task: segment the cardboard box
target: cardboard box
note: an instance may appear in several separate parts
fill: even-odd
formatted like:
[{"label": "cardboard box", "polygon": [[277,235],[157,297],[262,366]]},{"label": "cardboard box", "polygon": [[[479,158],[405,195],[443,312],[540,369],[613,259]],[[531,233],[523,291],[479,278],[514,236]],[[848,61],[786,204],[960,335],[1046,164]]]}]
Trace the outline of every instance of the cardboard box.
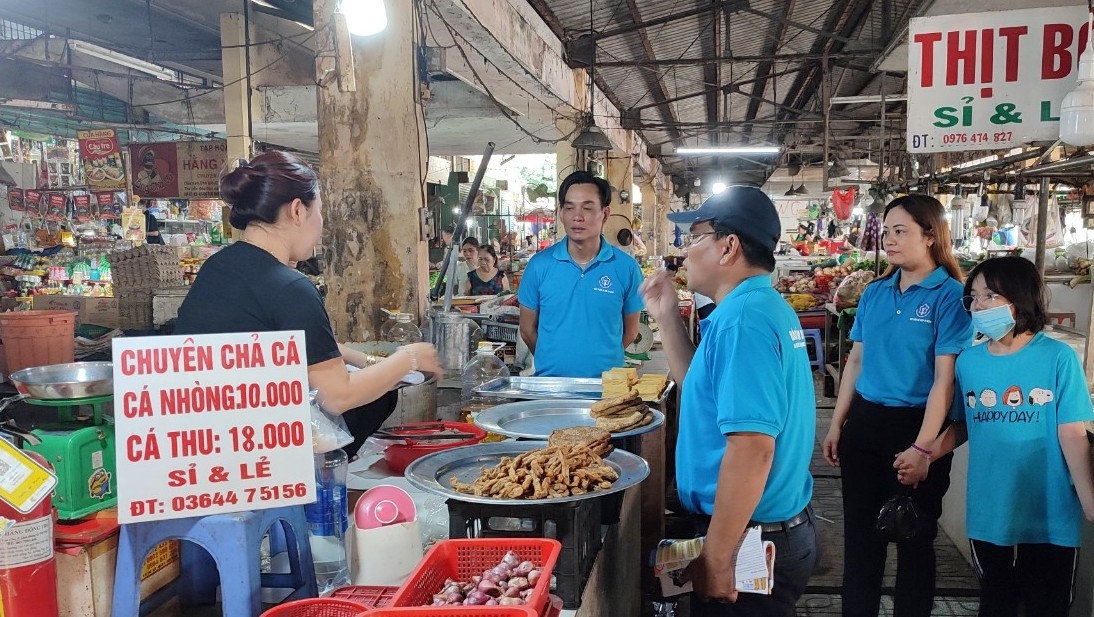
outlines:
[{"label": "cardboard box", "polygon": [[[57,569],[59,617],[111,617],[118,544],[118,533],[107,537],[87,544],[58,545],[55,552]],[[178,541],[168,541],[158,546],[149,554],[142,572],[141,591],[140,596],[143,600],[178,577],[180,570]],[[156,615],[178,614],[178,605],[175,600],[165,605]]]},{"label": "cardboard box", "polygon": [[118,298],[99,298],[75,296],[47,295],[38,295],[33,297],[32,308],[36,310],[66,310],[77,311],[76,325],[94,325],[112,328],[118,327],[119,321]]}]

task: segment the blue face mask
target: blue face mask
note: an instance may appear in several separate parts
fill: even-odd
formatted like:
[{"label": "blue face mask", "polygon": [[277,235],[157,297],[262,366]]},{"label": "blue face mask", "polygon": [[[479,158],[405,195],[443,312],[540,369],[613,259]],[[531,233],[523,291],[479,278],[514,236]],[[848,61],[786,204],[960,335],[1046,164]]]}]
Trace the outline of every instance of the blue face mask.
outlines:
[{"label": "blue face mask", "polygon": [[971,313],[973,327],[979,332],[993,340],[998,341],[1007,335],[1015,326],[1015,321],[1011,312],[1011,305],[1006,304],[979,311],[975,311]]}]

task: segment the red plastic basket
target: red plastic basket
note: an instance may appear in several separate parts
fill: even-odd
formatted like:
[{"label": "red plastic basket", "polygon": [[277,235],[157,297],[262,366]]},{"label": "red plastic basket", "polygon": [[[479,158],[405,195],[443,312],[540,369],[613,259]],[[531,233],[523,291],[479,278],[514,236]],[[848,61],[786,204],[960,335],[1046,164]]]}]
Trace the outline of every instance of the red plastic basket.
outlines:
[{"label": "red plastic basket", "polygon": [[447,617],[538,617],[537,613],[527,606],[465,606],[445,608],[428,606],[430,607],[388,607],[371,610],[364,613],[361,617],[426,617],[440,615]]},{"label": "red plastic basket", "polygon": [[290,602],[273,607],[262,613],[260,617],[360,617],[367,608],[356,602],[346,600],[329,598],[314,598]]},{"label": "red plastic basket", "polygon": [[362,605],[365,609],[382,608],[390,605],[398,587],[373,586],[347,586],[335,590],[330,597],[354,602]]},{"label": "red plastic basket", "polygon": [[455,610],[507,608],[511,607],[431,607],[433,595],[441,591],[447,578],[468,582],[472,576],[477,576],[499,564],[508,551],[514,551],[521,559],[533,562],[541,572],[527,605],[535,616],[543,614],[548,605],[551,574],[561,551],[561,543],[552,539],[530,538],[497,538],[493,539],[462,539],[442,540],[429,550],[395,595],[390,607],[425,607],[434,614],[442,614],[446,617],[463,614],[483,617],[499,613],[475,612],[451,612]]},{"label": "red plastic basket", "polygon": [[544,617],[559,617],[564,607],[564,601],[559,597],[552,594],[549,598],[549,604],[545,613],[544,612]]}]

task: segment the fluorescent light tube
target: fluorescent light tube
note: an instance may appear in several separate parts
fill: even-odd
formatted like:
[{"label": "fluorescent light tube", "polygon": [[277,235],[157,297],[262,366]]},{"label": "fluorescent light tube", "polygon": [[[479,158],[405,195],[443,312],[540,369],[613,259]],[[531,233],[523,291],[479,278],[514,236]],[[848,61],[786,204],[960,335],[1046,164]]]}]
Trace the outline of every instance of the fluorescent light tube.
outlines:
[{"label": "fluorescent light tube", "polygon": [[780,147],[770,146],[746,146],[742,147],[708,147],[704,148],[700,147],[692,148],[685,147],[676,149],[674,153],[683,155],[686,154],[776,154],[780,151]]}]

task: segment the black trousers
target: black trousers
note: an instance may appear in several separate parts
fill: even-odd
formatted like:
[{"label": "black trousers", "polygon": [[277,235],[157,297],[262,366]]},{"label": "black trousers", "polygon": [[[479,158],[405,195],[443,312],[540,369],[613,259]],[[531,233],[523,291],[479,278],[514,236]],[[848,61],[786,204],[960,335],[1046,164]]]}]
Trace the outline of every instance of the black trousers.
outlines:
[{"label": "black trousers", "polygon": [[843,608],[843,617],[878,617],[888,542],[875,533],[875,524],[882,505],[894,495],[911,494],[920,512],[920,525],[914,538],[897,543],[897,567],[893,617],[929,617],[933,606],[935,586],[935,554],[933,546],[943,497],[948,489],[952,453],[933,461],[927,478],[915,489],[899,484],[893,463],[897,454],[907,449],[918,435],[924,414],[924,409],[886,407],[869,402],[856,394],[851,406],[849,417],[842,430],[839,448],[845,521]]},{"label": "black trousers", "polygon": [[353,458],[369,436],[378,430],[394,411],[398,404],[399,398],[399,390],[393,390],[386,393],[376,400],[361,406],[346,411],[343,416],[349,430],[354,438],[354,442],[343,448],[349,458]]},{"label": "black trousers", "polygon": [[1024,606],[1026,617],[1067,617],[1073,597],[1073,587],[1079,549],[1049,544],[1022,544],[1015,546],[1001,546],[977,540],[971,540],[973,565],[981,584],[980,617],[1017,617],[1020,606]]},{"label": "black trousers", "polygon": [[[777,531],[766,531],[762,533],[762,539],[773,543],[775,547],[774,581],[771,596],[751,593],[739,593],[737,601],[733,604],[706,601],[692,594],[691,617],[794,617],[796,602],[804,592],[815,567],[817,558],[817,542],[814,513],[809,506],[807,519],[804,523]],[[699,521],[696,526],[696,536],[706,535],[706,528],[709,524],[709,517],[695,515]]]}]

